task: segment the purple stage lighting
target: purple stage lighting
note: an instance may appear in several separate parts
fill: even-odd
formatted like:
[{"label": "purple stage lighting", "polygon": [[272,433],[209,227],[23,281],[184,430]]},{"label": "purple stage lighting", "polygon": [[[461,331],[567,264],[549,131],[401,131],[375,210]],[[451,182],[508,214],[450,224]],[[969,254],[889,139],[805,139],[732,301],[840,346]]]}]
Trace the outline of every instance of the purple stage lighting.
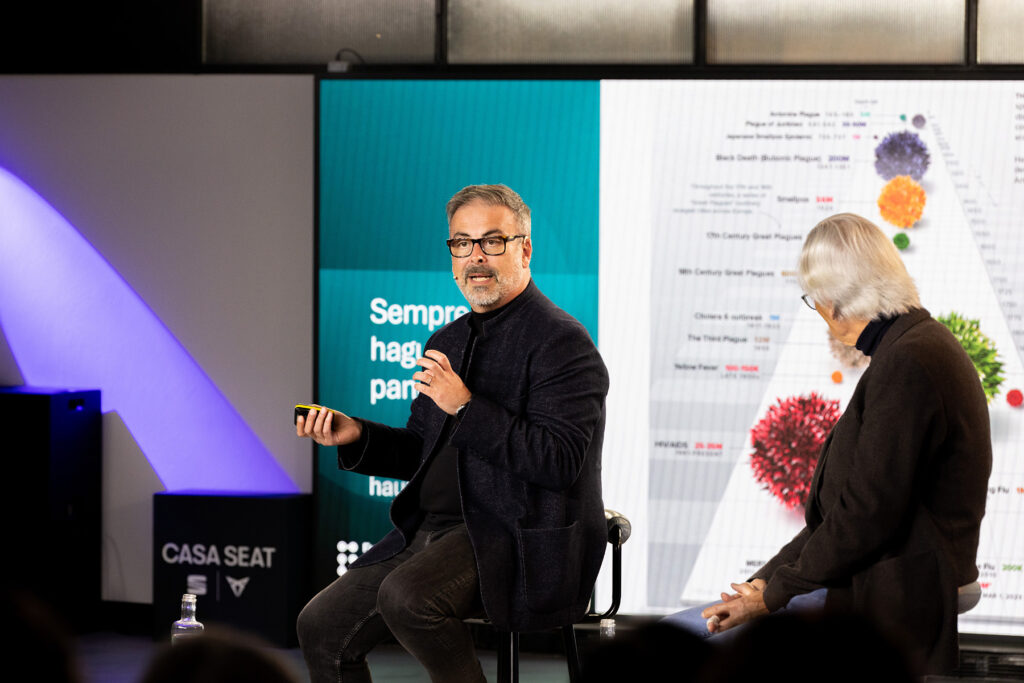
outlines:
[{"label": "purple stage lighting", "polygon": [[147,305],[100,254],[44,199],[8,171],[0,168],[0,326],[27,385],[101,389],[103,412],[116,411],[168,490],[207,489],[261,493],[294,493],[300,490],[217,387]]}]

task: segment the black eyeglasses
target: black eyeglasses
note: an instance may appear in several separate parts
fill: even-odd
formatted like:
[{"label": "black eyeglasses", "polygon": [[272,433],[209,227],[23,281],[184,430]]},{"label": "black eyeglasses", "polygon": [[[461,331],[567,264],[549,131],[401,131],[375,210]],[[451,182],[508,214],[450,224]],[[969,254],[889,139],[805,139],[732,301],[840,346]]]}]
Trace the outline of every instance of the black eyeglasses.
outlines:
[{"label": "black eyeglasses", "polygon": [[800,299],[811,309],[817,311],[816,306],[814,301],[810,298],[808,294],[803,294]]},{"label": "black eyeglasses", "polygon": [[516,235],[512,236],[498,235],[490,235],[480,238],[474,239],[466,237],[456,237],[445,241],[453,257],[462,258],[472,255],[474,245],[479,244],[483,253],[490,256],[504,255],[509,241],[529,237],[525,235]]}]

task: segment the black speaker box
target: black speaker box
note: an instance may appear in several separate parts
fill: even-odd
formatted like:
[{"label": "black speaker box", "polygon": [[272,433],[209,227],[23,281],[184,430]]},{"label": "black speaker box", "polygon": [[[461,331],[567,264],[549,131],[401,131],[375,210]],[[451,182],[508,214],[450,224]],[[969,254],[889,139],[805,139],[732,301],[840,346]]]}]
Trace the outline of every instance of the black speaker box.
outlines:
[{"label": "black speaker box", "polygon": [[0,500],[0,513],[5,529],[5,558],[1,565],[5,588],[29,592],[48,604],[76,630],[90,630],[100,605],[101,581],[101,419],[99,390],[72,390],[21,386],[0,388],[0,428],[6,489]]}]

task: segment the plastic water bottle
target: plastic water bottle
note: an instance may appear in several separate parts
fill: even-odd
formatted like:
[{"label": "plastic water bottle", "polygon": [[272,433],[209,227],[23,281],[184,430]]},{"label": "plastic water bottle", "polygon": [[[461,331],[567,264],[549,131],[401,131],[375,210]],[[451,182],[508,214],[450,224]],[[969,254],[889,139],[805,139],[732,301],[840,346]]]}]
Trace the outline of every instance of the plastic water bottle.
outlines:
[{"label": "plastic water bottle", "polygon": [[614,639],[616,626],[615,619],[611,618],[604,618],[606,619],[601,619],[599,624],[600,628],[599,633],[602,640]]},{"label": "plastic water bottle", "polygon": [[202,634],[204,630],[203,624],[195,619],[196,611],[197,595],[185,593],[182,597],[181,614],[181,618],[173,623],[171,629],[171,635],[172,645],[184,639],[197,636]]}]

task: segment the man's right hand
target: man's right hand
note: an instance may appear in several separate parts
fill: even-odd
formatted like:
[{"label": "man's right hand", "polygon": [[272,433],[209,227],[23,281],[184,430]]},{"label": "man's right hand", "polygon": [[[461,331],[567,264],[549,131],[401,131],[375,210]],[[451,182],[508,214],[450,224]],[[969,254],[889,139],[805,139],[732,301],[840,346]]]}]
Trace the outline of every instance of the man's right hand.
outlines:
[{"label": "man's right hand", "polygon": [[313,408],[305,417],[299,416],[296,421],[296,436],[312,438],[316,443],[325,446],[332,446],[345,445],[355,442],[361,437],[362,429],[361,423],[340,412],[324,408],[319,409]]}]

